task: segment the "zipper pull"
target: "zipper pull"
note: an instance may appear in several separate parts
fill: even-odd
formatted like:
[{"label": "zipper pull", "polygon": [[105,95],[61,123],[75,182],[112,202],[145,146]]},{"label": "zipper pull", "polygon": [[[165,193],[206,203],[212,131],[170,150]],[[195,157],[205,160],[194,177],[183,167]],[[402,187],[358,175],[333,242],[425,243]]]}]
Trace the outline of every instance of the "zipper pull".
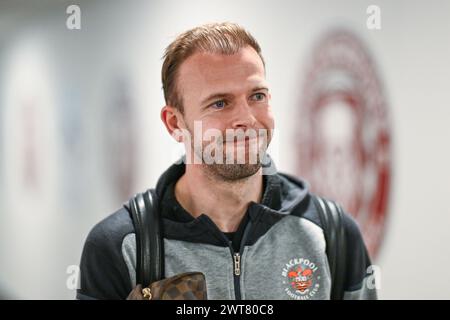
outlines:
[{"label": "zipper pull", "polygon": [[240,255],[239,253],[235,253],[234,256],[234,274],[237,276],[241,275],[240,274]]}]

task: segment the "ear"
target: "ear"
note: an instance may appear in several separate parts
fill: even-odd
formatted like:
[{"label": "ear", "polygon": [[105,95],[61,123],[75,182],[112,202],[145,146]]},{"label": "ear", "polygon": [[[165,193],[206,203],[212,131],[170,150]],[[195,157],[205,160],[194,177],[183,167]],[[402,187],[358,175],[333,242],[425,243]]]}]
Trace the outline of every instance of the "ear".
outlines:
[{"label": "ear", "polygon": [[160,116],[167,130],[172,137],[178,142],[183,142],[183,137],[182,132],[186,129],[183,116],[180,111],[176,108],[169,105],[165,105],[161,110]]}]

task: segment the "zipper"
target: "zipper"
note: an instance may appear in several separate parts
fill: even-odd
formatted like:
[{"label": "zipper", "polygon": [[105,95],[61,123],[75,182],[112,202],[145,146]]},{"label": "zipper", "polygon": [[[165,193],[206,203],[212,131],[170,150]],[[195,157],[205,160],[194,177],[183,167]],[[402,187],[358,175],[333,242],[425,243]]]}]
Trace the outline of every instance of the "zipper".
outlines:
[{"label": "zipper", "polygon": [[235,253],[234,256],[234,275],[236,276],[240,276],[240,253]]},{"label": "zipper", "polygon": [[229,245],[231,253],[233,260],[234,279],[235,299],[237,300],[241,300],[240,278],[241,272],[241,257],[242,259],[241,252],[242,254],[246,243],[247,236],[251,227],[251,221],[249,220],[246,227],[245,228],[244,233],[241,240],[240,248],[239,252],[234,252],[232,244],[232,242],[229,242]]},{"label": "zipper", "polygon": [[239,252],[234,252],[233,245],[232,247],[232,242],[227,239],[232,259],[233,265],[233,279],[234,285],[235,299],[237,300],[241,300],[240,287],[240,280],[241,268],[240,270],[241,264],[241,257]]},{"label": "zipper", "polygon": [[246,240],[252,224],[250,218],[247,223],[241,241],[240,248],[239,252],[235,252],[233,248],[232,242],[228,240],[228,239],[218,228],[210,218],[205,215],[204,218],[213,229],[220,234],[220,237],[228,244],[232,258],[233,268],[234,285],[235,297],[236,300],[241,300],[240,280],[241,270],[241,258],[242,258],[241,254],[245,246]]}]

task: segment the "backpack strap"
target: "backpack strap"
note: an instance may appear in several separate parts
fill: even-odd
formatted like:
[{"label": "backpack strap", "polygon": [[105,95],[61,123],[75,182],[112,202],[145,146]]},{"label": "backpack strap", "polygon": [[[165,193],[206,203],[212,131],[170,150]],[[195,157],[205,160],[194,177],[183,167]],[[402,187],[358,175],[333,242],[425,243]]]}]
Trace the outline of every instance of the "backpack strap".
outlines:
[{"label": "backpack strap", "polygon": [[344,291],[344,284],[346,273],[346,239],[344,223],[343,221],[344,215],[342,208],[334,202],[317,196],[312,196],[314,202],[321,222],[323,227],[326,244],[326,252],[330,268],[331,276],[331,292],[330,299],[335,300],[339,300],[343,299]]},{"label": "backpack strap", "polygon": [[136,240],[136,284],[140,284],[144,286],[149,286],[153,282],[161,280],[164,274],[163,245],[161,229],[161,224],[157,202],[157,197],[154,189],[150,189],[143,193],[139,193],[129,200],[129,207],[135,230]]}]

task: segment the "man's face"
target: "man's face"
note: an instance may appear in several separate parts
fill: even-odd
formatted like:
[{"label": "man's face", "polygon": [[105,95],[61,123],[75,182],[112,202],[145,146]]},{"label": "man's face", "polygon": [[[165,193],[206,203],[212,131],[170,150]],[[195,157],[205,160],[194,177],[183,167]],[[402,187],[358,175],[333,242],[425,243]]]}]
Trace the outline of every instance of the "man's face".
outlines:
[{"label": "man's face", "polygon": [[[184,114],[183,119],[187,129],[191,135],[190,145],[185,145],[198,157],[205,160],[206,150],[214,150],[210,154],[215,155],[223,152],[223,161],[210,163],[206,166],[209,172],[225,180],[237,180],[245,178],[256,173],[261,166],[261,157],[271,140],[274,122],[269,102],[270,96],[265,78],[264,66],[257,52],[252,47],[245,47],[236,54],[232,55],[226,55],[198,52],[191,56],[181,65],[177,79],[178,91],[183,100]],[[235,138],[229,134],[237,131],[255,134],[255,139]],[[208,138],[207,132],[211,132],[221,132],[223,140],[215,138]],[[194,139],[202,139],[202,147],[200,151],[194,147]],[[193,128],[201,124],[203,138],[193,136],[199,132]],[[244,154],[245,161],[239,161]]]}]

